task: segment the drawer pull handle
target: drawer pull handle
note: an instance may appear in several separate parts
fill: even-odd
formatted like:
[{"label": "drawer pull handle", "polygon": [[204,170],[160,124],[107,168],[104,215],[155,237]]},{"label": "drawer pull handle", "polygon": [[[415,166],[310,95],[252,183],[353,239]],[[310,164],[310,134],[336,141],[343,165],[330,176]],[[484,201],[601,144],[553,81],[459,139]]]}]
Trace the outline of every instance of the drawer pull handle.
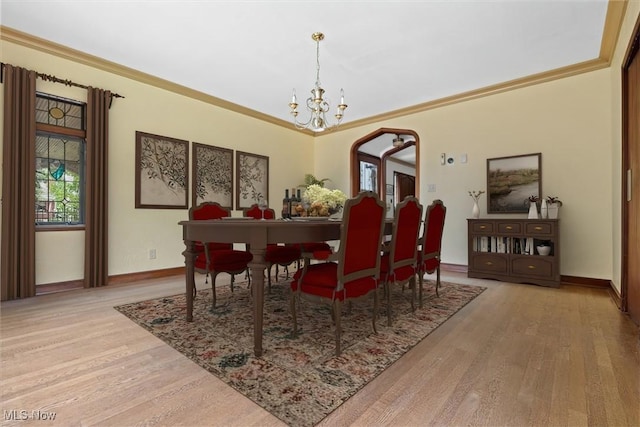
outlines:
[{"label": "drawer pull handle", "polygon": [[487,226],[482,225],[478,228],[483,229],[487,228],[485,227]]},{"label": "drawer pull handle", "polygon": [[529,265],[528,268],[532,270],[536,268],[534,265]]},{"label": "drawer pull handle", "polygon": [[493,263],[489,261],[485,263],[487,264],[485,265],[489,265],[489,266],[493,264]]},{"label": "drawer pull handle", "polygon": [[540,231],[543,229],[541,228],[543,227],[537,226],[536,225],[535,230]]},{"label": "drawer pull handle", "polygon": [[507,231],[508,230],[512,230],[513,227],[511,226],[506,226]]}]

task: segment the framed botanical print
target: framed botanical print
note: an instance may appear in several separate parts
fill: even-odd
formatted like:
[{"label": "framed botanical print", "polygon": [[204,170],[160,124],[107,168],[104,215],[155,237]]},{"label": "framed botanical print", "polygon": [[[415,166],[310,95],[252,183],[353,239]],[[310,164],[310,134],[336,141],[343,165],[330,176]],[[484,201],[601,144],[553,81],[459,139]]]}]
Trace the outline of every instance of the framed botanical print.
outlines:
[{"label": "framed botanical print", "polygon": [[186,209],[188,205],[188,175],[189,145],[188,141],[136,131],[135,164],[135,208],[143,208]]},{"label": "framed botanical print", "polygon": [[529,209],[529,197],[534,196],[539,200],[541,196],[541,153],[487,159],[487,213],[527,213]]},{"label": "framed botanical print", "polygon": [[233,209],[233,150],[193,142],[192,165],[192,205],[196,206],[204,202],[218,202],[223,208]]},{"label": "framed botanical print", "polygon": [[236,181],[236,209],[241,210],[249,207],[254,204],[257,204],[262,199],[268,200],[269,194],[268,195],[269,163],[269,158],[265,156],[238,151],[236,151],[236,166],[237,170]]}]

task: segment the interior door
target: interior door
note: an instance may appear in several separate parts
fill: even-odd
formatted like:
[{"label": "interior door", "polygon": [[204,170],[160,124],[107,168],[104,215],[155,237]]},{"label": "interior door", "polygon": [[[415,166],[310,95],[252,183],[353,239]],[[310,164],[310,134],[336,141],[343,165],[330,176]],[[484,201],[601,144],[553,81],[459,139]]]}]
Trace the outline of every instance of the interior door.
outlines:
[{"label": "interior door", "polygon": [[640,26],[637,26],[630,54],[623,72],[623,110],[624,117],[623,122],[625,139],[623,143],[623,228],[622,232],[623,244],[623,263],[622,270],[623,290],[622,294],[623,306],[636,324],[640,325],[640,262],[640,199],[640,56],[638,52],[640,48]]},{"label": "interior door", "polygon": [[397,203],[402,202],[406,196],[415,196],[415,177],[410,175],[399,172],[395,172],[395,181],[397,197]]}]

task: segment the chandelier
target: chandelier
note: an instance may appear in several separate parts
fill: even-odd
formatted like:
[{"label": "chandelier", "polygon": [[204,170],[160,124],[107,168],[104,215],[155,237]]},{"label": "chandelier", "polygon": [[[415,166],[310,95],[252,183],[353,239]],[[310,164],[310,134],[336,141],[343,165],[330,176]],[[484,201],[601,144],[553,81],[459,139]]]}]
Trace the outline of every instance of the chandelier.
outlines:
[{"label": "chandelier", "polygon": [[392,143],[393,147],[398,148],[403,146],[404,144],[404,139],[398,134],[397,133],[397,137],[392,140]]},{"label": "chandelier", "polygon": [[308,129],[314,132],[321,132],[325,130],[335,128],[340,124],[347,106],[344,102],[344,92],[342,88],[340,91],[340,103],[337,107],[335,116],[336,122],[332,124],[327,120],[326,115],[330,108],[329,102],[323,98],[324,90],[320,85],[319,42],[324,39],[324,34],[320,32],[316,32],[312,34],[312,38],[316,43],[316,61],[317,63],[315,87],[311,90],[311,97],[307,98],[306,102],[306,106],[310,113],[309,119],[305,122],[298,121],[298,117],[296,94],[294,89],[291,101],[289,105],[291,109],[290,113],[293,117],[294,125],[299,129]]}]

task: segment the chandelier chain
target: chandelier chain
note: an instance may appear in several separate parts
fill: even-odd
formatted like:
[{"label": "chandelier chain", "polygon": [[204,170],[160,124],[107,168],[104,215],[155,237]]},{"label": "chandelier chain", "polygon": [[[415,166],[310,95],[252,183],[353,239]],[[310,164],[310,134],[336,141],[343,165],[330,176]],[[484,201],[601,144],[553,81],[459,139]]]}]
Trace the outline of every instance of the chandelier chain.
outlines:
[{"label": "chandelier chain", "polygon": [[290,109],[290,113],[293,117],[293,121],[296,128],[301,129],[308,129],[314,132],[320,132],[334,129],[340,124],[347,106],[344,101],[344,92],[341,88],[340,95],[340,102],[337,106],[335,116],[336,122],[331,125],[327,119],[326,114],[330,108],[329,101],[324,99],[324,90],[321,86],[320,77],[319,42],[324,39],[324,34],[320,32],[312,33],[312,38],[316,43],[316,79],[315,86],[311,91],[311,97],[306,99],[306,107],[310,115],[309,119],[305,122],[298,120],[298,105],[296,97],[296,92],[294,87],[292,98],[289,104]]}]

